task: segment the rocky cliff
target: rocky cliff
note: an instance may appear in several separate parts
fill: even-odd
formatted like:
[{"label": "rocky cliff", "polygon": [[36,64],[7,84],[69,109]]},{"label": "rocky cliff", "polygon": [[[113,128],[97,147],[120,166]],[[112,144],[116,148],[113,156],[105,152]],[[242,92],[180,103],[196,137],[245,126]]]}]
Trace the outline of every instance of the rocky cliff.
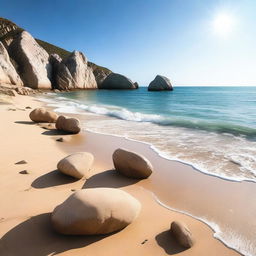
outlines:
[{"label": "rocky cliff", "polygon": [[[21,77],[20,82],[10,79],[9,74],[5,74],[7,63],[3,64],[2,58],[0,62],[0,82],[3,83],[22,84],[21,78],[25,85],[33,88],[52,89],[50,88],[67,89],[95,89],[112,71],[104,67],[102,67],[94,63],[87,61],[86,57],[81,53],[74,56],[74,54],[66,50],[39,39],[34,39],[28,32],[21,28],[11,21],[0,17],[0,42],[2,42],[1,52],[4,46],[4,58],[9,60],[13,67],[8,66],[9,73],[14,73],[13,68],[16,72],[18,78]],[[61,60],[58,67],[58,74],[57,78],[56,62],[52,63],[53,59],[52,56],[57,54]],[[60,70],[63,70],[62,74],[60,74]]]},{"label": "rocky cliff", "polygon": [[1,50],[3,52],[0,56],[0,82],[27,86],[34,89],[57,89],[61,90],[86,89],[137,89],[139,84],[133,82],[128,78],[122,75],[114,73],[111,70],[88,61],[86,57],[83,53],[76,51],[72,53],[66,50],[44,41],[37,39],[11,21],[0,17],[0,42],[2,43]]},{"label": "rocky cliff", "polygon": [[23,83],[21,79],[11,61],[9,57],[9,55],[6,49],[2,43],[1,41],[0,44],[0,83],[3,84],[14,84],[12,85],[22,86],[23,84]]}]

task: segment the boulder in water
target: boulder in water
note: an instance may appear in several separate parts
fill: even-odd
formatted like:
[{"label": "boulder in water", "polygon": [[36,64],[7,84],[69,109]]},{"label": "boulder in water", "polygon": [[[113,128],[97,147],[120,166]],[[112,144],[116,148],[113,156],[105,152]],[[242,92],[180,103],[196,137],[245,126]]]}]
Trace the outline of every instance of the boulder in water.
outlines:
[{"label": "boulder in water", "polygon": [[170,81],[167,77],[159,75],[157,75],[153,81],[152,80],[148,87],[148,91],[161,91],[165,90],[172,91],[173,89],[173,88]]}]

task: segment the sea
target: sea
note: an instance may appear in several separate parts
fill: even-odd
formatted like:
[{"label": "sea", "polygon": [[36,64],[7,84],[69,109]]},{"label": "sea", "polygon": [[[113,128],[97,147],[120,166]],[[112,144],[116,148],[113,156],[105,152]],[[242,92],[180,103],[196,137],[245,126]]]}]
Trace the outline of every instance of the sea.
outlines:
[{"label": "sea", "polygon": [[164,157],[190,164],[199,171],[225,179],[237,181],[251,181],[256,182],[256,87],[248,87],[244,86],[238,87],[213,87],[202,86],[198,87],[186,86],[176,88],[172,91],[148,92],[146,87],[142,87],[136,90],[91,90],[60,93],[52,93],[44,99],[59,112],[68,113],[91,114],[84,124],[85,129],[95,132],[116,135],[149,143]]},{"label": "sea", "polygon": [[[215,216],[211,215],[211,211],[204,209],[193,210],[175,209],[181,212],[194,217],[210,226],[214,231],[214,236],[228,246],[247,256],[256,256],[256,223],[255,219],[256,201],[252,192],[255,191],[254,183],[256,182],[256,87],[208,86],[184,86],[175,87],[173,91],[148,92],[146,87],[141,87],[136,90],[92,90],[57,93],[48,93],[47,96],[41,95],[39,99],[45,102],[57,112],[84,115],[82,126],[87,131],[123,137],[149,144],[159,155],[165,158],[178,161],[190,165],[199,172],[216,177],[229,183],[242,185],[237,189],[242,193],[238,195],[229,195],[227,191],[222,192],[227,194],[222,198],[230,198],[224,207],[215,208]],[[170,205],[166,205],[157,198],[160,204],[175,211]]]}]

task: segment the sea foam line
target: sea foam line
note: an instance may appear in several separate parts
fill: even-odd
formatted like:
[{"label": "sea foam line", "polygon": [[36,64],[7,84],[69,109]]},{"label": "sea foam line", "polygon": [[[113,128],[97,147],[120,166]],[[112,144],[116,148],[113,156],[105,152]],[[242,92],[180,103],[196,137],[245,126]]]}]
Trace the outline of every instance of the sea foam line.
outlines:
[{"label": "sea foam line", "polygon": [[[207,175],[233,182],[252,182],[256,183],[255,179],[246,178],[237,176],[238,177],[231,177],[224,174],[219,174],[211,172],[207,170],[192,162],[183,160],[177,157],[171,157],[157,148],[152,144],[148,142],[136,140],[124,135],[119,135],[103,132],[96,131],[87,128],[86,130],[95,133],[112,136],[124,138],[128,140],[142,143],[147,145],[161,157],[167,160],[176,161],[191,167],[195,170]],[[47,103],[52,107],[58,107],[54,109],[57,112],[75,114],[84,114],[86,113],[77,111],[77,108],[87,112],[96,114],[101,115],[108,115],[104,113],[108,110],[106,108],[98,107],[95,108],[95,106],[91,107],[71,101],[70,101],[63,97],[58,97],[58,99],[65,100],[61,102],[63,103],[65,102],[64,106],[60,106],[60,104],[56,103],[56,99],[40,98],[39,99]],[[153,123],[150,119],[149,114],[146,122],[151,122]],[[130,120],[126,119],[121,119],[128,121],[136,121],[130,118]],[[139,120],[142,116],[137,116],[135,119]],[[110,113],[116,113],[114,110]],[[157,119],[160,117],[152,117]],[[117,116],[112,115],[113,118]]]},{"label": "sea foam line", "polygon": [[[174,118],[172,117],[163,116],[156,114],[148,114],[137,112],[132,112],[125,108],[118,107],[114,106],[96,105],[87,105],[79,103],[74,100],[69,100],[63,97],[57,97],[58,100],[61,100],[64,105],[62,106],[56,106],[56,104],[53,100],[53,106],[57,107],[56,111],[61,112],[69,113],[73,113],[79,109],[83,110],[100,115],[103,115],[117,118],[123,120],[139,122],[148,122],[159,125],[180,127],[192,129],[197,130],[202,130],[210,132],[225,133],[235,135],[250,137],[256,137],[256,129],[254,128],[231,123],[222,123],[224,122],[215,123],[208,121],[193,119]],[[46,102],[50,102],[52,100],[46,99],[42,99]]]},{"label": "sea foam line", "polygon": [[[245,256],[255,256],[248,251],[248,250],[241,248],[241,241],[242,239],[237,235],[232,232],[232,240],[234,241],[228,241],[224,238],[224,234],[218,224],[214,222],[208,221],[206,218],[202,217],[198,217],[189,213],[188,212],[171,207],[162,202],[153,192],[146,189],[142,187],[142,188],[152,194],[153,197],[156,202],[163,207],[167,209],[193,218],[205,224],[210,227],[213,231],[214,232],[213,236],[229,248],[234,250],[239,253]],[[249,246],[249,250],[252,251],[254,250],[254,247],[251,243]]]}]

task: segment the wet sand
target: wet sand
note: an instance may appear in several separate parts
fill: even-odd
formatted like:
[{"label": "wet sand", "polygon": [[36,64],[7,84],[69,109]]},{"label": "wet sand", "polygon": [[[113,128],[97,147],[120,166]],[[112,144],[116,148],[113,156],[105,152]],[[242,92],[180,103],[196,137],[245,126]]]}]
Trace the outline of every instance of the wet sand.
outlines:
[{"label": "wet sand", "polygon": [[[141,143],[128,141],[121,138],[85,132],[78,135],[62,135],[53,130],[49,130],[31,122],[28,116],[30,109],[25,109],[26,105],[33,107],[41,105],[31,97],[16,97],[16,111],[7,110],[14,107],[10,105],[0,105],[1,121],[0,131],[1,137],[1,148],[0,171],[1,175],[0,186],[0,237],[0,255],[8,256],[18,255],[23,256],[66,255],[155,255],[221,255],[240,255],[213,237],[213,231],[205,224],[189,216],[169,210],[159,204],[155,199],[152,192],[163,202],[174,208],[191,208],[198,210],[206,208],[200,204],[214,200],[206,197],[211,194],[211,183],[225,187],[224,181],[197,172],[188,166],[161,158],[147,145]],[[112,187],[122,189],[130,193],[142,203],[142,210],[135,222],[119,232],[105,236],[65,236],[55,233],[52,229],[50,223],[50,212],[76,190],[94,187]],[[141,153],[150,159],[155,169],[154,173],[149,179],[141,181],[125,178],[114,171],[111,157],[114,150],[119,147],[124,147]],[[77,151],[87,151],[94,154],[95,160],[90,177],[78,181],[56,172],[56,164],[60,159],[68,154]],[[191,249],[185,250],[177,245],[174,239],[168,234],[170,223],[174,220],[183,221],[189,226],[197,242]],[[216,198],[209,209],[215,215],[215,200],[220,200],[219,207],[227,210],[229,206],[221,205],[223,198]],[[15,165],[19,160],[26,160],[27,164]],[[64,142],[55,141],[60,137],[64,137]],[[23,170],[27,170],[29,174],[19,174]],[[219,193],[223,191],[221,186]],[[245,189],[242,193],[246,193]]]}]

